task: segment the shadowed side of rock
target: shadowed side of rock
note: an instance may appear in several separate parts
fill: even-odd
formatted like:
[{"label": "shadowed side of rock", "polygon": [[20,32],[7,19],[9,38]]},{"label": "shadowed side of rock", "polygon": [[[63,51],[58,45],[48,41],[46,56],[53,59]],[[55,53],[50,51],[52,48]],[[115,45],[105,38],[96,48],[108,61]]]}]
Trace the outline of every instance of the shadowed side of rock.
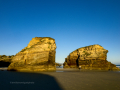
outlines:
[{"label": "shadowed side of rock", "polygon": [[65,57],[64,68],[79,68],[80,65],[81,67],[81,69],[96,70],[118,70],[120,69],[115,66],[117,65],[111,64],[113,63],[107,61],[106,58],[107,60],[107,56],[108,50],[105,50],[102,46],[95,44],[97,45],[92,45],[80,48],[70,53],[67,57],[66,59]]},{"label": "shadowed side of rock", "polygon": [[8,70],[26,71],[54,71],[56,70],[55,65],[55,56],[56,50],[55,52],[56,47],[55,40],[51,38],[47,37],[36,37],[32,39],[28,45],[28,46],[23,49],[18,53],[16,54],[12,60],[12,63],[9,65]]},{"label": "shadowed side of rock", "polygon": [[0,67],[8,67],[10,65],[11,61],[14,56],[15,55],[8,56],[4,55],[0,55]]}]

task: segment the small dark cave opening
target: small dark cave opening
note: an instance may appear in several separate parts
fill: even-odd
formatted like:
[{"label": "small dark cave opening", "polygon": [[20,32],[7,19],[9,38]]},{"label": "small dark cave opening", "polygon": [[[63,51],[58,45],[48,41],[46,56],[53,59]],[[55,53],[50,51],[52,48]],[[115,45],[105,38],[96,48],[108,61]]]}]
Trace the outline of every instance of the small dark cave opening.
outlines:
[{"label": "small dark cave opening", "polygon": [[8,62],[0,61],[0,67],[8,67],[10,64],[10,62]]}]

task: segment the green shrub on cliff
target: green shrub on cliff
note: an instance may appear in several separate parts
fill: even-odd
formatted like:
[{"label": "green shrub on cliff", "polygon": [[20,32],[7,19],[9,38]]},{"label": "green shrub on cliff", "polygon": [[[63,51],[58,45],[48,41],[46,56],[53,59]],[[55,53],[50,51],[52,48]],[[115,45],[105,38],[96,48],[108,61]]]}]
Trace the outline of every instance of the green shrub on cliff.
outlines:
[{"label": "green shrub on cliff", "polygon": [[27,49],[22,49],[21,52],[23,52]]},{"label": "green shrub on cliff", "polygon": [[87,53],[89,52],[83,51],[84,55],[88,56],[92,54]]},{"label": "green shrub on cliff", "polygon": [[47,47],[50,48],[50,46]]},{"label": "green shrub on cliff", "polygon": [[46,40],[41,40],[41,42],[44,42]]},{"label": "green shrub on cliff", "polygon": [[51,44],[51,42],[46,42],[49,44]]}]

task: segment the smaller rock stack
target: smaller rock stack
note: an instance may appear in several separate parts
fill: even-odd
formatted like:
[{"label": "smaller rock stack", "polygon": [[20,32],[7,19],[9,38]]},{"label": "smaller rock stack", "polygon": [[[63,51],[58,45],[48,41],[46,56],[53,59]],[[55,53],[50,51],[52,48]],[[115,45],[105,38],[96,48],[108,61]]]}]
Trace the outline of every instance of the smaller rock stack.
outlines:
[{"label": "smaller rock stack", "polygon": [[68,55],[66,59],[65,57],[65,61],[63,65],[64,65],[64,68],[79,68],[77,67],[81,66],[81,69],[96,70],[118,70],[120,69],[115,66],[117,65],[115,65],[110,62],[109,62],[106,60],[107,56],[108,50],[105,50],[102,46],[98,45],[92,45],[84,47],[83,47],[76,50],[70,53],[69,56]]}]

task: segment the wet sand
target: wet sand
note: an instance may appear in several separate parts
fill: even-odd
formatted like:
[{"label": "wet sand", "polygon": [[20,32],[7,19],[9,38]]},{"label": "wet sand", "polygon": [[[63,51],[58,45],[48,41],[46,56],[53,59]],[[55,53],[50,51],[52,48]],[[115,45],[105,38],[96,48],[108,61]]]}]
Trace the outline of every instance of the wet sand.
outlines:
[{"label": "wet sand", "polygon": [[78,69],[71,70],[73,69],[57,69],[57,72],[33,72],[35,73],[29,72],[22,72],[4,71],[0,71],[0,90],[120,90],[120,72],[118,71],[81,71],[83,70],[79,71]]}]

